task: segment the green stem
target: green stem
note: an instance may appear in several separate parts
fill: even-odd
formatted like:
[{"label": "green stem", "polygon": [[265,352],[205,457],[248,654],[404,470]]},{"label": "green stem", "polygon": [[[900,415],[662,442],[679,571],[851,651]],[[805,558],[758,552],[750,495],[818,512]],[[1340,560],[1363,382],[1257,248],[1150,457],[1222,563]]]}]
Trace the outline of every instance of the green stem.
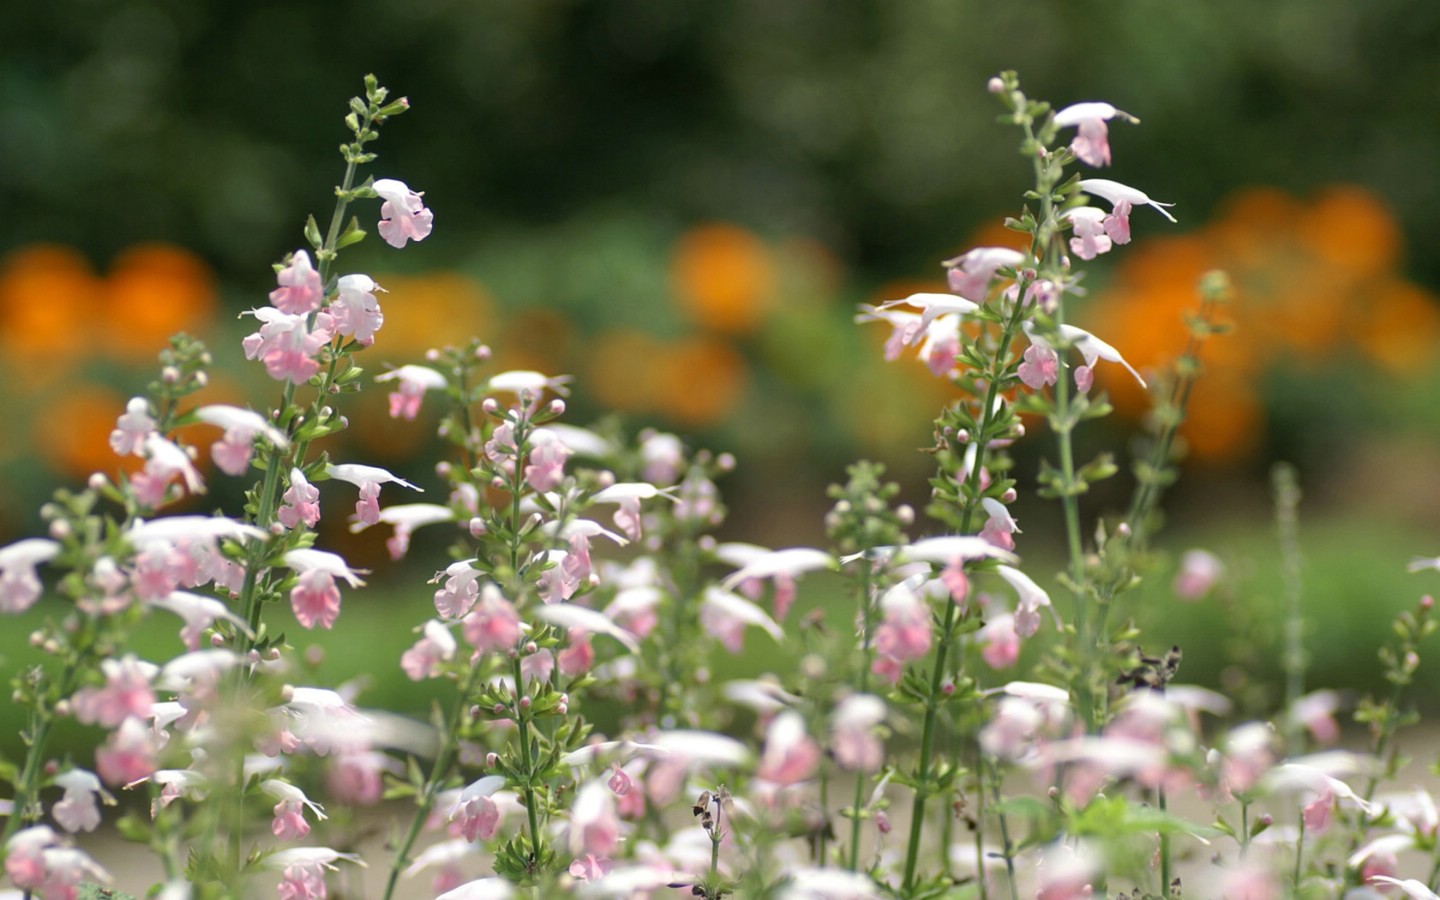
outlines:
[{"label": "green stem", "polygon": [[1272,484],[1275,496],[1277,533],[1281,556],[1286,603],[1285,649],[1282,662],[1286,677],[1286,708],[1290,713],[1287,718],[1287,751],[1292,754],[1300,752],[1303,733],[1302,723],[1293,714],[1298,701],[1304,692],[1305,658],[1303,644],[1301,565],[1297,514],[1300,492],[1297,475],[1292,465],[1278,462],[1272,469]]},{"label": "green stem", "polygon": [[[1170,891],[1172,867],[1170,837],[1168,831],[1162,830],[1159,835],[1160,843],[1161,883],[1161,895],[1165,900],[1169,900],[1171,895]],[[1168,812],[1166,789],[1162,784],[1157,790],[1159,811],[1163,814]]]},{"label": "green stem", "polygon": [[[914,887],[926,803],[932,791],[930,773],[941,690],[946,671],[946,664],[954,634],[959,607],[952,594],[947,599],[936,650],[922,728],[918,774],[912,810],[902,889],[907,891]],[[993,360],[979,427],[971,439],[979,443],[974,466],[967,478],[969,496],[978,497],[980,479],[995,414],[999,385],[1015,334],[1020,330],[1024,307],[1017,303],[1003,331]],[[962,512],[960,533],[969,533],[978,501],[970,501]],[[1025,286],[1023,282],[1019,287],[1022,297]]]},{"label": "green stem", "polygon": [[[867,558],[863,558],[858,595],[862,628],[862,651],[860,677],[860,694],[868,694],[870,686],[871,652],[873,605],[871,598],[873,571],[873,563]],[[852,872],[858,871],[862,826],[861,811],[868,785],[867,775],[863,769],[856,773],[856,783],[854,797],[849,867]]]},{"label": "green stem", "polygon": [[542,837],[539,825],[539,817],[534,786],[536,775],[530,730],[530,717],[527,711],[522,708],[519,693],[524,682],[518,655],[513,662],[513,676],[515,680],[517,695],[514,701],[514,711],[520,743],[521,759],[525,777],[523,790],[531,837],[531,858],[532,864],[540,859]]},{"label": "green stem", "polygon": [[1303,847],[1305,836],[1305,822],[1303,810],[1299,813],[1298,834],[1296,845],[1296,857],[1294,869],[1294,887],[1298,892],[1301,881],[1302,873],[1303,851]]},{"label": "green stem", "polygon": [[432,810],[459,744],[459,726],[481,666],[471,665],[463,685],[458,692],[446,717],[441,744],[429,777],[420,796],[415,815],[393,858],[383,899],[391,900],[401,871],[411,863],[410,852]]}]

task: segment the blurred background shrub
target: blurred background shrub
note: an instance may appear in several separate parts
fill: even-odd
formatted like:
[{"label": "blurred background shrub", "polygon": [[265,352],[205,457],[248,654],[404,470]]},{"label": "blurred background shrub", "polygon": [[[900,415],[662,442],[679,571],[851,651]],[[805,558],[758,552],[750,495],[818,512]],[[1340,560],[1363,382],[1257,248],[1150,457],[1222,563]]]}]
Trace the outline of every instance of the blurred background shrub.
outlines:
[{"label": "blurred background shrub", "polygon": [[[918,362],[881,360],[882,329],[852,325],[854,305],[941,287],[939,261],[979,242],[999,242],[1029,177],[983,83],[1000,68],[1017,68],[1028,94],[1060,104],[1102,98],[1144,119],[1142,127],[1116,126],[1114,177],[1175,204],[1180,226],[1137,217],[1136,242],[1093,265],[1078,317],[1142,367],[1161,365],[1178,350],[1200,272],[1222,266],[1235,280],[1234,334],[1212,342],[1187,433],[1187,474],[1171,500],[1171,549],[1204,542],[1252,574],[1253,609],[1275,592],[1265,473],[1275,458],[1301,465],[1316,652],[1326,677],[1364,681],[1389,613],[1435,585],[1400,571],[1410,555],[1440,553],[1440,478],[1436,474],[1440,252],[1439,154],[1440,4],[1314,0],[1113,3],[817,2],[355,0],[327,3],[65,0],[0,8],[0,189],[11,214],[0,221],[0,541],[31,531],[52,488],[117,466],[104,441],[125,401],[153,375],[155,353],[177,328],[205,337],[217,353],[213,401],[263,402],[274,386],[238,353],[242,311],[265,302],[271,262],[297,247],[306,214],[328,215],[344,105],[369,70],[416,108],[386,131],[374,171],[424,190],[438,220],[434,237],[404,255],[369,240],[344,261],[382,283],[386,323],[368,366],[414,362],[432,345],[483,336],[502,365],[577,375],[573,422],[619,411],[630,428],[656,424],[741,458],[727,489],[736,537],[785,544],[820,542],[823,489],[858,455],[881,459],[923,504],[930,419],[949,394]],[[430,485],[427,427],[389,427],[380,390],[362,395],[332,458],[390,466]],[[1152,619],[1215,649],[1187,652],[1187,667],[1213,681],[1224,668],[1224,615],[1177,613],[1162,576],[1147,601]],[[1122,415],[1084,438],[1096,448],[1126,444],[1144,400],[1123,377],[1107,380]],[[321,540],[375,564],[378,535],[352,538],[338,522]],[[1021,501],[1033,546],[1059,517],[1052,507]],[[1091,511],[1121,507],[1119,485],[1092,498]],[[399,582],[420,611],[429,600],[410,572]]]}]

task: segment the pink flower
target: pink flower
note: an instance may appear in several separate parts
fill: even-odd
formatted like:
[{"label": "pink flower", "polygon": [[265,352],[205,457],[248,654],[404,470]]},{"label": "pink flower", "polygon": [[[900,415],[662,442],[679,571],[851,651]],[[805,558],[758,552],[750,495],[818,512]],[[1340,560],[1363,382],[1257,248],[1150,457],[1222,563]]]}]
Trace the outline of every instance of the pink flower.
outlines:
[{"label": "pink flower", "polygon": [[[1019,600],[1015,615],[1015,630],[1020,637],[1029,637],[1037,633],[1040,623],[1039,608],[1052,606],[1048,594],[1023,572],[1006,565],[998,565],[995,571],[1016,590]],[[1057,628],[1059,624],[1057,615]]]},{"label": "pink flower", "polygon": [[292,610],[303,627],[313,628],[316,623],[327,629],[332,628],[340,610],[341,598],[336,579],[342,579],[353,588],[364,584],[356,571],[351,569],[340,556],[329,552],[310,549],[296,549],[285,554],[284,563],[298,573],[299,578],[291,593]]},{"label": "pink flower", "polygon": [[282,449],[288,446],[288,441],[283,433],[276,428],[263,416],[250,410],[224,405],[209,405],[196,409],[194,414],[198,420],[226,429],[222,440],[212,445],[212,457],[218,467],[227,474],[241,477],[248,469],[256,436],[262,434],[275,446]]},{"label": "pink flower", "polygon": [[327,630],[332,628],[339,615],[342,598],[334,577],[328,571],[317,569],[300,574],[290,596],[293,611],[297,621],[305,628],[312,629],[318,624]]},{"label": "pink flower", "polygon": [[[1082,260],[1092,260],[1097,256],[1108,252],[1112,247],[1113,240],[1106,232],[1107,215],[1102,209],[1086,206],[1066,210],[1063,215],[1071,224],[1074,235],[1070,241],[1071,250]],[[1127,240],[1118,243],[1128,243],[1128,218],[1125,234]]]},{"label": "pink flower", "polygon": [[571,851],[576,854],[587,853],[602,857],[611,857],[618,848],[621,834],[621,824],[616,811],[615,798],[602,781],[591,781],[582,786],[577,793],[571,812],[569,843]]},{"label": "pink flower", "polygon": [[984,497],[981,502],[989,517],[979,536],[1003,550],[1014,550],[1015,544],[1012,534],[1021,532],[1016,521],[1003,503],[991,497]]},{"label": "pink flower", "polygon": [[783,632],[770,616],[752,602],[734,593],[713,585],[704,592],[700,614],[701,623],[706,630],[719,639],[729,652],[736,655],[743,650],[745,627],[753,625],[766,630],[778,643],[783,641]]},{"label": "pink flower", "polygon": [[1225,574],[1225,566],[1217,555],[1202,549],[1191,549],[1181,557],[1180,568],[1171,587],[1178,598],[1193,601],[1203,599]]},{"label": "pink flower", "polygon": [[409,678],[415,682],[434,677],[442,662],[453,658],[457,648],[457,643],[450,631],[442,622],[433,619],[426,622],[423,628],[423,637],[401,656],[401,667]]},{"label": "pink flower", "polygon": [[564,479],[564,464],[573,451],[560,440],[547,432],[537,432],[524,473],[525,479],[534,490],[542,493],[554,490]]},{"label": "pink flower", "polygon": [[1175,204],[1152,201],[1144,192],[1120,183],[1106,179],[1082,179],[1078,184],[1079,190],[1087,194],[1099,197],[1112,204],[1115,222],[1105,224],[1105,231],[1117,243],[1127,243],[1129,239],[1129,214],[1134,205],[1149,205],[1172,222],[1176,221],[1166,208]]},{"label": "pink flower", "polygon": [[37,825],[18,830],[6,844],[5,871],[16,887],[24,891],[32,891],[40,888],[44,881],[46,872],[44,853],[46,849],[58,845],[59,837],[49,826]]},{"label": "pink flower", "polygon": [[496,832],[501,819],[501,810],[491,796],[505,786],[505,779],[501,776],[484,776],[462,790],[449,812],[448,820],[457,825],[459,832],[467,841],[472,843],[478,840],[489,840]]},{"label": "pink flower", "polygon": [[333,336],[331,332],[333,321],[329,314],[322,312],[315,315],[312,328],[306,314],[290,315],[271,307],[262,307],[251,312],[262,324],[260,330],[244,338],[242,342],[246,358],[263,362],[270,377],[276,380],[288,380],[295,383],[305,383],[320,370],[320,361],[316,357]]},{"label": "pink flower", "polygon": [[265,858],[265,866],[282,871],[282,880],[278,887],[279,900],[323,900],[327,895],[325,880],[325,870],[335,870],[334,862],[345,860],[360,863],[357,854],[339,852],[327,847],[294,847],[273,853]]},{"label": "pink flower", "polygon": [[382,468],[357,464],[327,465],[326,473],[333,479],[347,482],[356,485],[359,489],[359,499],[356,505],[356,521],[365,525],[372,525],[379,522],[380,514],[378,499],[380,489],[383,484],[394,483],[418,492],[422,489]]},{"label": "pink flower", "polygon": [[1219,786],[1223,797],[1249,791],[1271,767],[1275,761],[1272,745],[1273,734],[1269,725],[1257,722],[1243,725],[1231,730],[1226,738],[1224,754],[1220,761],[1220,779]]},{"label": "pink flower", "polygon": [[114,728],[131,716],[143,719],[149,717],[156,698],[150,684],[158,671],[158,666],[140,660],[131,653],[119,659],[108,658],[100,661],[100,668],[106,679],[105,687],[85,687],[72,696],[72,709],[77,720],[85,724],[98,723],[107,728]]},{"label": "pink flower", "polygon": [[142,455],[142,448],[147,438],[155,432],[157,423],[149,414],[149,405],[144,398],[136,397],[127,402],[126,412],[118,418],[116,428],[110,435],[110,445],[117,455]]},{"label": "pink flower", "polygon": [[1111,162],[1111,152],[1108,140],[1107,120],[1117,117],[1125,121],[1138,124],[1138,119],[1104,102],[1082,102],[1066,107],[1055,114],[1054,124],[1059,127],[1077,126],[1077,135],[1070,146],[1077,158],[1094,167],[1108,166]]},{"label": "pink flower", "polygon": [[569,646],[558,653],[557,661],[561,674],[572,677],[586,673],[593,667],[595,660],[595,652],[588,633],[582,629],[572,628],[569,632]]},{"label": "pink flower", "polygon": [[126,719],[117,731],[113,732],[105,745],[96,751],[96,767],[102,779],[111,785],[123,785],[146,778],[157,770],[156,755],[158,751],[153,734],[140,719],[132,717]]},{"label": "pink flower", "polygon": [[990,618],[976,635],[982,646],[982,657],[992,669],[1003,669],[1011,667],[1018,661],[1021,649],[1021,637],[1016,629],[1014,617],[1007,613]]},{"label": "pink flower", "polygon": [[582,859],[574,859],[568,869],[571,876],[583,881],[592,881],[601,878],[610,873],[613,865],[609,859],[598,858],[593,854],[588,854]]},{"label": "pink flower", "polygon": [[[889,318],[886,312],[900,306],[911,306],[921,309],[920,317],[913,326],[908,325],[908,318],[897,321],[907,323],[904,329],[907,345],[916,343],[922,335],[929,335],[932,324],[941,319],[950,319],[948,326],[940,334],[945,335],[957,330],[961,319],[977,311],[978,303],[962,295],[958,297],[952,294],[923,292],[913,294],[901,299],[887,301],[874,310],[872,318]],[[891,320],[893,324],[898,324],[896,320]]]},{"label": "pink flower", "polygon": [[993,715],[981,730],[979,738],[981,748],[990,755],[1001,759],[1018,760],[1032,744],[1036,732],[1044,722],[1044,717],[1034,703],[1014,696],[1005,696],[1000,699]]},{"label": "pink flower", "polygon": [[480,587],[479,582],[482,572],[474,566],[475,558],[452,563],[443,573],[437,573],[431,584],[444,578],[444,585],[434,593],[434,603],[438,613],[448,619],[456,619],[464,616],[472,608],[478,597]]},{"label": "pink flower", "polygon": [[944,265],[948,270],[947,276],[950,289],[961,297],[981,304],[986,300],[990,284],[999,268],[1004,267],[1015,268],[1023,265],[1027,260],[1027,256],[1019,251],[1001,247],[981,247],[975,248],[956,258],[945,261]]},{"label": "pink flower", "polygon": [[146,460],[143,470],[132,477],[131,482],[138,500],[143,504],[152,508],[162,506],[169,498],[168,489],[172,481],[179,475],[190,494],[204,493],[204,481],[186,449],[162,437],[158,433],[149,435],[144,445]]},{"label": "pink flower", "polygon": [[684,447],[679,437],[673,434],[656,432],[652,430],[647,430],[641,433],[640,454],[643,468],[642,477],[649,483],[664,486],[675,484],[681,475],[681,468],[684,462]]},{"label": "pink flower", "polygon": [[642,500],[652,499],[658,496],[663,496],[669,499],[671,494],[650,484],[641,482],[623,482],[610,485],[593,495],[592,502],[599,504],[617,504],[618,508],[614,515],[615,524],[631,541],[639,541],[643,535],[640,505]]},{"label": "pink flower", "polygon": [[334,757],[326,781],[330,794],[337,801],[348,805],[371,806],[379,803],[383,796],[382,772],[389,771],[395,774],[400,774],[390,757],[381,752],[369,750],[349,750]]},{"label": "pink flower", "polygon": [[848,697],[837,706],[832,718],[832,747],[837,764],[848,771],[876,772],[884,762],[884,746],[874,730],[885,718],[885,704],[879,697],[866,694],[856,694]]},{"label": "pink flower", "polygon": [[1319,744],[1328,745],[1336,743],[1340,736],[1340,727],[1335,718],[1335,713],[1340,704],[1340,695],[1333,690],[1319,690],[1298,698],[1288,715],[1307,729]]},{"label": "pink flower", "polygon": [[757,771],[757,777],[782,786],[791,785],[808,780],[815,774],[822,754],[818,743],[805,732],[804,720],[798,712],[786,710],[774,718],[767,729],[764,747]]},{"label": "pink flower", "polygon": [[273,306],[284,313],[292,315],[306,315],[318,309],[324,300],[324,293],[320,273],[314,268],[309,254],[302,249],[296,251],[291,257],[288,265],[277,273],[278,287],[270,293],[269,298]]},{"label": "pink flower", "polygon": [[449,384],[441,373],[429,367],[416,365],[406,365],[376,377],[376,381],[399,380],[398,388],[389,395],[389,413],[392,418],[404,418],[410,421],[417,417],[426,390],[444,390]]},{"label": "pink flower", "polygon": [[321,515],[319,504],[319,490],[309,483],[303,472],[298,468],[292,468],[290,475],[290,486],[282,496],[283,504],[277,512],[276,517],[282,525],[290,529],[296,528],[302,522],[308,527],[312,528],[319,522]]},{"label": "pink flower", "polygon": [[60,551],[61,545],[55,541],[39,538],[27,538],[0,549],[0,613],[20,613],[30,608],[40,598],[43,588],[36,570],[37,566],[54,558]]},{"label": "pink flower", "polygon": [[307,836],[310,831],[310,826],[303,816],[304,810],[308,808],[320,822],[327,818],[319,805],[309,800],[300,789],[286,782],[271,778],[261,783],[260,787],[267,793],[280,802],[273,809],[272,833],[282,840],[293,840]]},{"label": "pink flower", "polygon": [[54,778],[53,784],[64,789],[64,795],[52,808],[51,813],[56,822],[67,832],[94,831],[102,821],[98,802],[102,796],[112,805],[116,802],[105,793],[98,777],[92,772],[82,769],[72,769]]},{"label": "pink flower", "polygon": [[248,623],[230,611],[224,603],[212,597],[177,590],[150,600],[150,605],[169,611],[181,617],[185,623],[179,634],[186,647],[192,651],[199,649],[203,633],[218,619],[224,619],[233,623],[240,631],[250,634]]},{"label": "pink flower", "polygon": [[373,345],[376,333],[383,324],[384,318],[374,291],[384,292],[383,288],[365,274],[350,274],[337,279],[338,296],[329,308],[336,333],[353,338],[363,346]]},{"label": "pink flower", "polygon": [[1018,374],[1022,382],[1032,389],[1038,391],[1045,385],[1054,385],[1058,379],[1059,363],[1058,354],[1048,346],[1032,341],[1030,347],[1025,351],[1022,362],[1018,369]]},{"label": "pink flower", "polygon": [[382,238],[394,248],[403,249],[409,240],[419,241],[430,235],[433,225],[433,213],[423,205],[423,192],[415,192],[402,182],[392,179],[380,179],[370,185],[377,195],[384,199],[377,228]]},{"label": "pink flower", "polygon": [[923,599],[917,595],[911,582],[906,581],[892,587],[881,597],[880,605],[885,617],[875,634],[875,647],[878,653],[899,663],[921,658],[929,652],[932,638],[930,609]]},{"label": "pink flower", "polygon": [[501,594],[499,587],[491,583],[486,583],[480,592],[478,601],[470,613],[463,620],[464,637],[479,653],[490,651],[507,651],[517,644],[521,635],[520,619],[514,605]]},{"label": "pink flower", "polygon": [[630,774],[617,763],[614,763],[611,776],[605,783],[617,797],[624,797],[635,788],[635,784]]}]

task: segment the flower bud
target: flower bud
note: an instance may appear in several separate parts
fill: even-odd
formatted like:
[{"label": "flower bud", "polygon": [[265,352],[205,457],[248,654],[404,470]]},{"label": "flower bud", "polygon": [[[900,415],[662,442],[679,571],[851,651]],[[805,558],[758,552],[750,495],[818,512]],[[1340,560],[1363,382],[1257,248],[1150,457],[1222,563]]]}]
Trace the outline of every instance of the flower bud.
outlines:
[{"label": "flower bud", "polygon": [[63,540],[69,537],[72,533],[72,527],[68,521],[57,519],[50,524],[49,533],[52,538],[56,540]]},{"label": "flower bud", "polygon": [[1420,605],[1421,609],[1427,611],[1432,610],[1435,604],[1434,598],[1430,595],[1425,595],[1421,598]]},{"label": "flower bud", "polygon": [[565,401],[558,399],[553,399],[549,405],[549,411],[552,416],[562,416],[566,409]]},{"label": "flower bud", "polygon": [[1132,530],[1128,523],[1121,521],[1116,528],[1116,533],[1119,537],[1126,538],[1130,537],[1132,534]]},{"label": "flower bud", "polygon": [[433,363],[439,361],[441,357],[441,354],[439,350],[434,348],[426,349],[424,356],[426,360]]},{"label": "flower bud", "polygon": [[498,753],[492,751],[488,753],[485,760],[485,764],[487,768],[492,769],[498,768],[500,764],[500,757]]},{"label": "flower bud", "polygon": [[69,699],[63,699],[55,703],[54,710],[57,715],[64,717],[68,717],[71,713],[72,709]]},{"label": "flower bud", "polygon": [[716,463],[717,467],[720,472],[729,472],[734,470],[737,464],[736,459],[733,454],[726,452],[719,455],[716,459]]},{"label": "flower bud", "polygon": [[487,397],[482,403],[481,407],[482,411],[488,415],[496,416],[500,408],[500,404],[492,397]]},{"label": "flower bud", "polygon": [[102,473],[97,472],[90,475],[87,483],[88,489],[99,491],[108,485],[108,478]]},{"label": "flower bud", "polygon": [[210,639],[210,643],[213,648],[220,648],[226,643],[225,639],[220,633],[212,633]]},{"label": "flower bud", "polygon": [[502,715],[506,712],[506,708],[505,704],[497,702],[492,708],[492,712],[496,715]]},{"label": "flower bud", "polygon": [[998,76],[993,76],[988,80],[986,88],[989,93],[994,94],[1001,94],[1005,89],[1004,81]]},{"label": "flower bud", "polygon": [[532,699],[528,695],[521,698],[519,702],[520,709],[528,711],[532,706]]},{"label": "flower bud", "polygon": [[902,504],[896,508],[896,515],[900,523],[907,526],[913,523],[915,519],[915,513],[913,508],[907,504]]},{"label": "flower bud", "polygon": [[476,359],[482,362],[487,361],[491,358],[493,352],[489,346],[482,344],[476,349],[475,354]]},{"label": "flower bud", "polygon": [[477,516],[470,519],[468,523],[468,531],[472,538],[479,538],[486,534],[487,530],[486,524],[482,518]]},{"label": "flower bud", "polygon": [[1001,502],[1007,504],[1014,503],[1018,495],[1015,489],[1012,487],[1003,492],[1000,498]]},{"label": "flower bud", "polygon": [[162,368],[161,377],[164,382],[168,384],[175,384],[180,378],[180,372],[175,366],[167,366]]},{"label": "flower bud", "polygon": [[530,655],[538,652],[538,645],[533,641],[529,641],[524,646],[524,650],[525,654]]},{"label": "flower bud", "polygon": [[194,380],[197,386],[202,388],[208,386],[208,372],[200,371],[195,374]]}]

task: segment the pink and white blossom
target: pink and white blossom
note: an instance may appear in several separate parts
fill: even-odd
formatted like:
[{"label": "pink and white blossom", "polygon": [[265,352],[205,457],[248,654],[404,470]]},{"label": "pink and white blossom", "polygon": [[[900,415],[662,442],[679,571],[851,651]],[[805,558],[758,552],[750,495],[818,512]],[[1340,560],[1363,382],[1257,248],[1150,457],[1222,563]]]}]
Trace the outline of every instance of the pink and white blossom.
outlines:
[{"label": "pink and white blossom", "polygon": [[[1032,637],[1039,629],[1040,621],[1039,608],[1052,606],[1049,595],[1024,573],[1007,565],[998,565],[995,570],[1017,593],[1019,600],[1015,615],[1016,632],[1022,637]],[[1057,614],[1057,627],[1060,625]]]},{"label": "pink and white blossom", "polygon": [[294,840],[308,836],[311,827],[304,817],[306,808],[321,822],[328,818],[320,805],[310,800],[302,790],[286,782],[276,779],[268,779],[260,783],[261,789],[278,801],[273,811],[272,832],[280,840]]},{"label": "pink and white blossom", "polygon": [[514,648],[521,636],[521,622],[515,607],[492,582],[486,582],[481,590],[476,604],[463,620],[463,632],[466,639],[475,649],[477,654],[485,652],[507,651]]},{"label": "pink and white blossom", "polygon": [[949,287],[954,293],[967,300],[982,304],[987,298],[990,284],[1001,267],[1016,268],[1025,264],[1029,258],[1020,251],[1002,247],[978,247],[945,262]]},{"label": "pink and white blossom", "polygon": [[378,496],[382,485],[392,483],[417,491],[424,491],[412,483],[395,475],[387,470],[379,467],[357,464],[327,465],[326,472],[332,479],[346,482],[356,485],[359,489],[359,499],[356,505],[356,521],[365,525],[372,525],[378,523],[380,519]]},{"label": "pink and white blossom", "polygon": [[258,360],[264,364],[270,377],[276,380],[304,383],[320,371],[319,353],[332,339],[333,320],[328,313],[322,312],[312,315],[304,314],[290,315],[272,307],[263,307],[250,311],[262,324],[259,330],[243,338],[242,345],[247,359]]},{"label": "pink and white blossom", "polygon": [[458,646],[454,636],[445,624],[437,620],[432,619],[427,621],[423,627],[423,635],[413,646],[401,655],[401,668],[412,681],[420,681],[434,676],[441,663],[453,659]]},{"label": "pink and white blossom", "polygon": [[262,415],[253,411],[229,405],[207,405],[196,409],[194,414],[197,419],[224,429],[223,438],[211,446],[212,457],[217,466],[228,475],[242,476],[248,469],[252,455],[255,438],[262,435],[275,447],[283,449],[289,445],[284,433],[274,426]]},{"label": "pink and white blossom", "polygon": [[1114,118],[1138,124],[1139,120],[1105,102],[1092,101],[1073,104],[1057,112],[1053,121],[1057,127],[1077,127],[1077,134],[1071,144],[1071,149],[1080,160],[1094,167],[1108,166],[1111,162],[1111,151],[1109,146],[1107,121]]},{"label": "pink and white blossom", "polygon": [[424,205],[422,192],[413,191],[403,182],[393,179],[380,179],[373,182],[371,187],[383,200],[377,229],[383,239],[394,248],[403,249],[409,240],[421,241],[431,233],[433,226],[433,212]]},{"label": "pink and white blossom", "polygon": [[119,659],[109,658],[99,661],[100,670],[106,680],[106,685],[85,687],[76,692],[71,699],[72,709],[76,719],[85,724],[99,724],[107,728],[118,727],[127,717],[148,718],[156,698],[150,682],[159,674],[159,666],[140,660],[133,654],[127,654]]},{"label": "pink and white blossom", "polygon": [[1176,221],[1166,208],[1175,205],[1151,200],[1147,194],[1135,188],[1107,179],[1083,179],[1078,182],[1079,191],[1098,197],[1112,204],[1117,221],[1113,226],[1107,226],[1107,232],[1115,239],[1115,233],[1110,229],[1123,229],[1124,239],[1116,239],[1116,243],[1126,243],[1128,239],[1128,215],[1131,208],[1137,205],[1149,205],[1172,222]]},{"label": "pink and white blossom", "polygon": [[1209,551],[1201,549],[1191,549],[1182,555],[1179,568],[1172,585],[1172,589],[1178,598],[1192,601],[1203,599],[1225,575],[1225,567],[1223,561],[1217,556]]},{"label": "pink and white blossom", "polygon": [[304,249],[296,251],[290,258],[288,264],[277,273],[277,288],[270,293],[269,298],[273,306],[284,313],[292,315],[306,315],[320,308],[325,298],[320,273],[314,268],[310,255]]},{"label": "pink and white blossom", "polygon": [[375,292],[385,292],[383,288],[367,275],[351,274],[340,277],[337,284],[338,295],[329,308],[335,332],[342,336],[350,337],[363,346],[369,346],[374,343],[376,332],[382,327],[384,320]]},{"label": "pink and white blossom", "polygon": [[319,522],[321,515],[319,503],[319,489],[311,484],[300,468],[291,468],[289,486],[282,496],[283,503],[276,514],[277,520],[287,528],[294,529],[302,523],[306,526],[312,528]]},{"label": "pink and white blossom", "polygon": [[449,385],[444,375],[432,368],[425,366],[408,364],[375,377],[377,382],[398,380],[397,388],[388,395],[390,417],[412,420],[417,416],[426,391],[443,390]]},{"label": "pink and white blossom", "polygon": [[783,641],[783,632],[773,619],[758,606],[745,598],[717,586],[712,585],[705,590],[701,604],[700,619],[705,629],[718,638],[728,651],[734,654],[743,651],[744,632],[747,626],[759,627],[767,633],[778,643]]},{"label": "pink and white blossom", "polygon": [[840,767],[851,771],[870,772],[878,771],[884,760],[884,746],[875,730],[885,718],[886,708],[883,699],[869,694],[852,694],[836,707],[831,720],[832,736],[832,748],[836,762]]},{"label": "pink and white blossom", "polygon": [[52,560],[60,553],[61,545],[56,541],[40,538],[26,538],[0,549],[0,613],[20,613],[30,608],[40,598],[43,587],[36,570],[39,564]]},{"label": "pink and white blossom", "polygon": [[447,817],[462,837],[468,842],[488,840],[494,836],[501,821],[502,811],[493,798],[494,794],[505,786],[505,777],[492,775],[480,778],[463,789],[448,811]]},{"label": "pink and white blossom", "polygon": [[127,402],[126,412],[117,419],[117,427],[111,434],[109,439],[110,445],[116,454],[120,456],[131,455],[142,456],[145,442],[152,434],[156,433],[157,423],[150,414],[148,401],[141,397],[136,397]]},{"label": "pink and white blossom", "polygon": [[132,717],[125,719],[116,731],[112,732],[104,745],[96,750],[96,767],[101,778],[107,783],[114,785],[123,785],[148,777],[158,768],[157,761],[158,747],[153,733],[139,718]]},{"label": "pink and white blossom", "polygon": [[64,790],[63,798],[52,806],[51,815],[64,830],[71,833],[95,831],[101,821],[100,802],[102,797],[106,803],[113,805],[116,801],[104,789],[99,778],[91,771],[75,768],[56,776],[52,783]]},{"label": "pink and white blossom", "polygon": [[758,778],[782,786],[792,785],[809,780],[817,771],[822,754],[818,743],[807,734],[802,716],[794,710],[787,710],[774,717],[767,729],[764,745],[756,774]]}]

